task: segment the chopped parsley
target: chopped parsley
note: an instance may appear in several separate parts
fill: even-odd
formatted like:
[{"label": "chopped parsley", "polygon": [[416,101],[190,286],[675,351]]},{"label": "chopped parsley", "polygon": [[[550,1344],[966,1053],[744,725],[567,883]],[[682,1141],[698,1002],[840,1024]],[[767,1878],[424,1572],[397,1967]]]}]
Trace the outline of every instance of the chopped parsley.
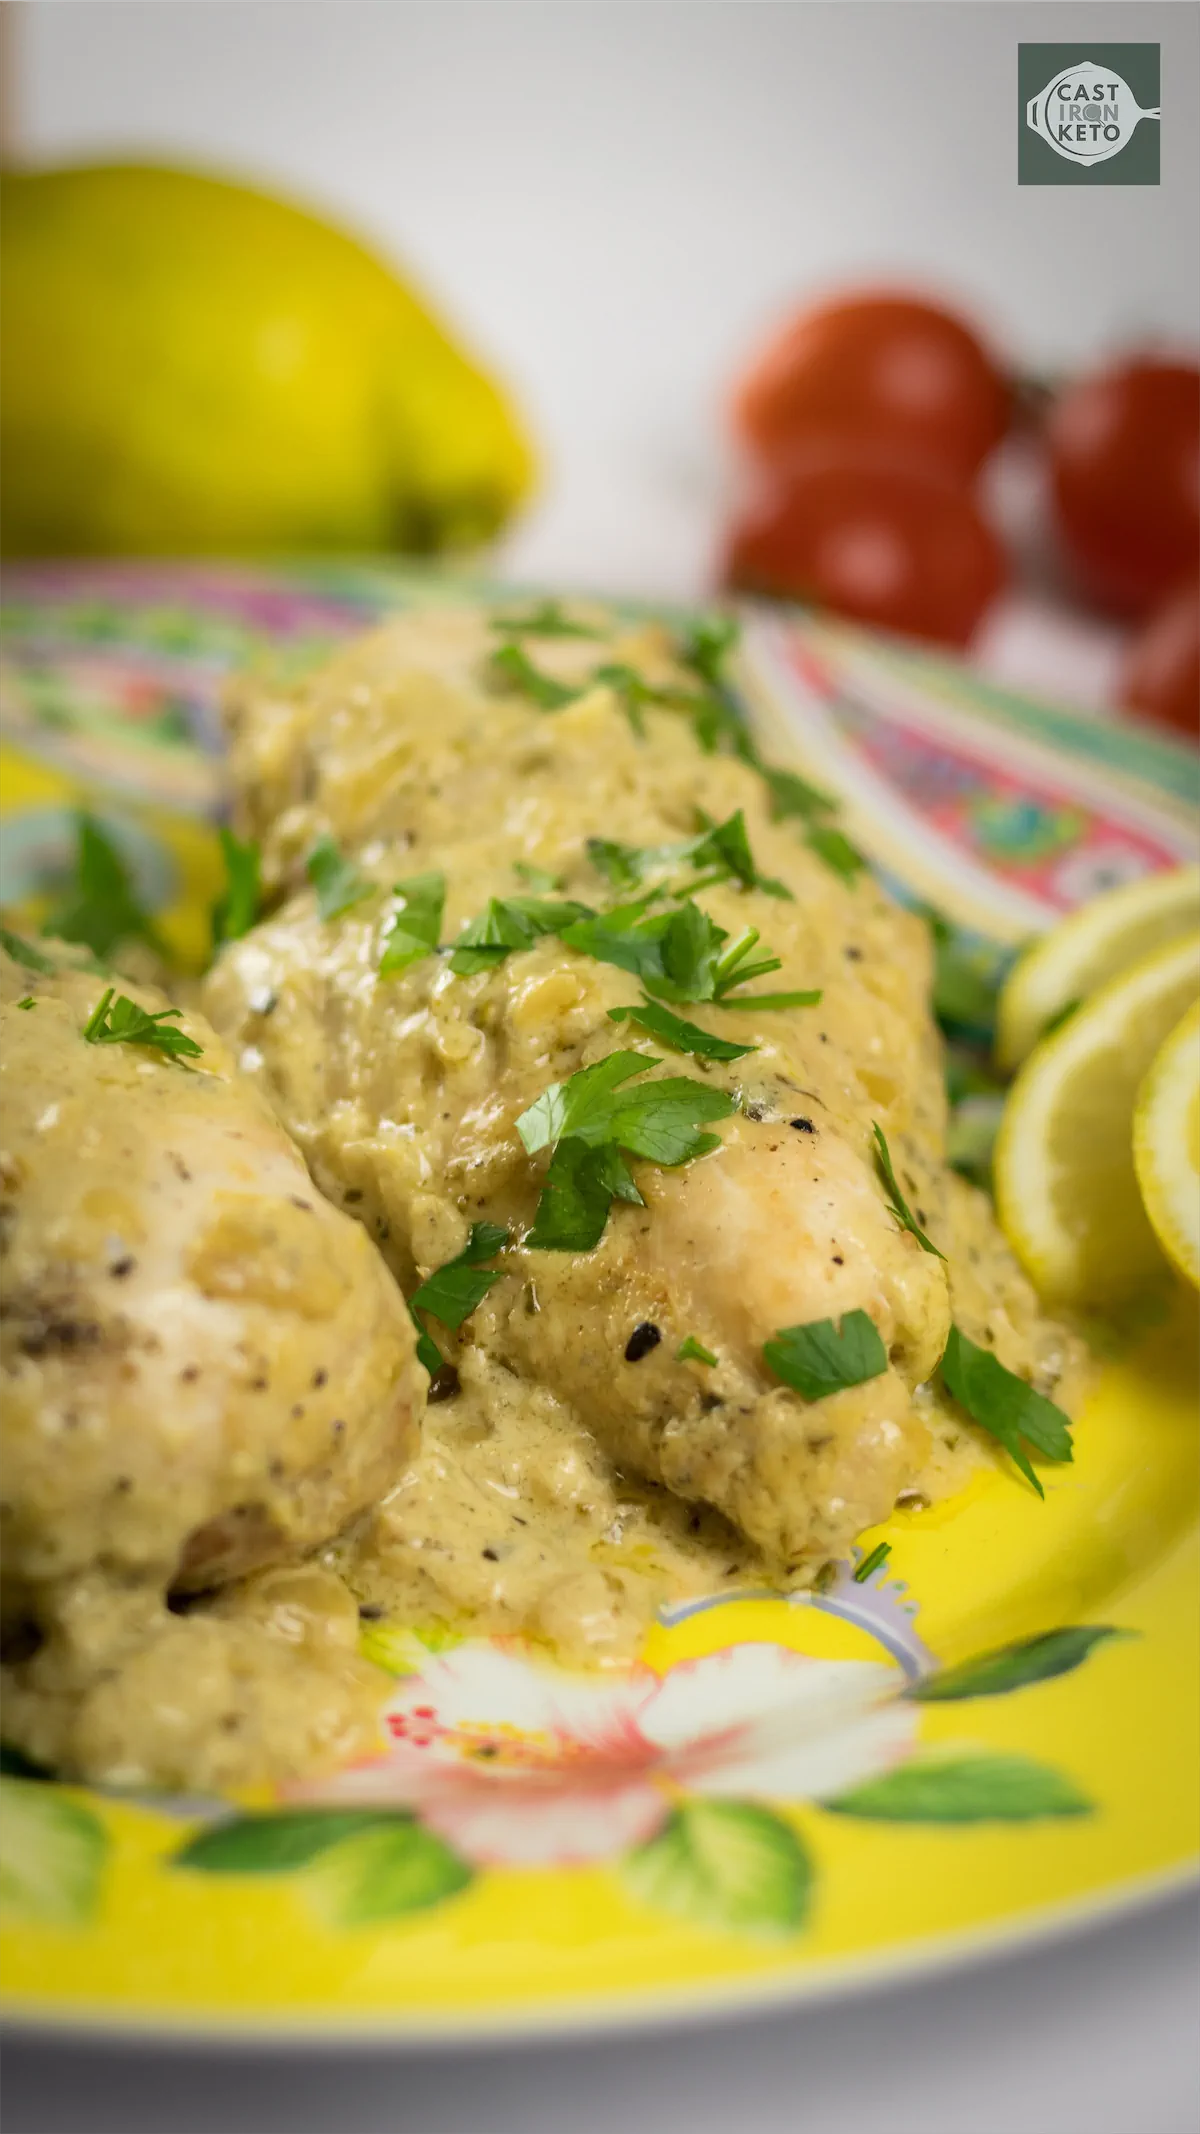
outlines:
[{"label": "chopped parsley", "polygon": [[1040,1495],[1046,1494],[1027,1457],[1023,1440],[1047,1460],[1073,1460],[1070,1418],[1058,1406],[1010,1370],[988,1349],[981,1349],[957,1327],[952,1327],[940,1369],[945,1388],[975,1422],[999,1443]]},{"label": "chopped parsley", "polygon": [[858,1563],[853,1574],[853,1582],[861,1584],[865,1583],[875,1571],[885,1564],[891,1553],[891,1544],[881,1541]]},{"label": "chopped parsley", "polygon": [[564,938],[576,923],[594,918],[591,908],[577,902],[520,897],[511,899],[491,898],[482,916],[469,922],[456,941],[449,966],[457,976],[472,976],[492,969],[514,951],[529,949],[541,935],[557,934]]},{"label": "chopped parsley", "polygon": [[492,656],[491,665],[494,674],[507,685],[528,697],[543,711],[554,713],[574,701],[582,692],[578,685],[568,685],[542,673],[534,664],[519,644],[511,641],[499,646]]},{"label": "chopped parsley", "polygon": [[119,849],[95,818],[84,812],[76,816],[77,841],[73,875],[60,901],[50,912],[41,929],[43,933],[86,946],[100,962],[127,939],[140,938],[161,955],[165,953],[163,942],[138,897],[131,872]]},{"label": "chopped parsley", "polygon": [[716,1366],[718,1362],[717,1356],[707,1349],[695,1337],[688,1335],[676,1351],[676,1361],[686,1361],[693,1360],[710,1367]]},{"label": "chopped parsley", "polygon": [[877,1166],[884,1183],[892,1197],[889,1206],[889,1211],[904,1230],[913,1236],[924,1252],[944,1260],[946,1256],[928,1237],[914,1217],[902,1192],[896,1177],[886,1138],[878,1123],[873,1123],[872,1132],[875,1145]]},{"label": "chopped parsley", "polygon": [[617,889],[628,890],[655,876],[674,873],[686,866],[703,871],[706,882],[734,878],[746,889],[758,889],[787,900],[793,900],[792,893],[782,882],[759,875],[751,851],[742,809],[720,824],[707,823],[695,838],[679,843],[639,847],[599,838],[588,839],[587,850],[593,863]]},{"label": "chopped parsley", "polygon": [[341,853],[334,839],[327,833],[321,836],[308,855],[305,872],[316,893],[317,909],[322,921],[338,917],[374,893],[376,885],[360,873],[353,863]]},{"label": "chopped parsley", "polygon": [[763,1357],[772,1371],[807,1401],[817,1401],[841,1389],[869,1381],[885,1372],[888,1353],[877,1329],[865,1311],[858,1309],[845,1312],[837,1325],[829,1318],[782,1329],[763,1348]]},{"label": "chopped parsley", "polygon": [[973,1342],[953,1325],[939,1369],[946,1389],[976,1423],[1000,1442],[1041,1497],[1045,1493],[1024,1449],[1023,1440],[1052,1462],[1070,1462],[1073,1457],[1070,1421],[1062,1409],[1008,1369],[991,1352]]},{"label": "chopped parsley", "polygon": [[451,1330],[456,1332],[501,1277],[503,1270],[485,1267],[482,1263],[496,1257],[509,1243],[508,1229],[486,1222],[473,1223],[466,1246],[456,1256],[428,1277],[409,1300],[409,1310],[418,1334],[417,1354],[432,1377],[442,1368],[444,1358],[418,1315],[425,1311]]},{"label": "chopped parsley", "polygon": [[183,1059],[202,1056],[202,1047],[184,1031],[174,1029],[170,1024],[183,1013],[176,1007],[150,1014],[126,995],[116,995],[114,987],[108,987],[81,1032],[88,1043],[130,1043],[157,1050],[170,1058]]},{"label": "chopped parsley", "polygon": [[530,1155],[550,1146],[553,1153],[528,1246],[562,1250],[591,1250],[602,1234],[613,1197],[641,1204],[641,1197],[626,1165],[628,1155],[671,1168],[686,1163],[718,1146],[720,1138],[703,1130],[706,1124],[729,1115],[735,1108],[733,1097],[690,1078],[673,1077],[626,1086],[632,1078],[661,1063],[654,1056],[636,1051],[618,1051],[544,1091],[517,1121],[518,1132]]},{"label": "chopped parsley", "polygon": [[36,1000],[32,995],[27,995],[16,1002],[17,1009],[21,1011],[28,1011],[35,1008],[37,1004]]},{"label": "chopped parsley", "polygon": [[261,857],[259,845],[253,840],[241,841],[227,826],[221,826],[219,834],[226,875],[226,886],[214,904],[212,912],[212,936],[214,948],[224,942],[243,937],[256,922],[261,898]]},{"label": "chopped parsley", "polygon": [[726,995],[719,1004],[726,1008],[760,1010],[781,1010],[820,1004],[823,998],[822,989]]},{"label": "chopped parsley", "polygon": [[990,1036],[994,1029],[1000,974],[994,952],[989,955],[974,947],[936,908],[926,905],[916,908],[929,925],[934,945],[934,977],[932,1007],[940,1024],[968,1028]]},{"label": "chopped parsley", "polygon": [[740,1044],[723,1039],[677,1016],[661,1004],[645,1000],[639,1004],[609,1009],[608,1018],[614,1022],[631,1021],[661,1042],[682,1053],[702,1058],[732,1060],[756,1051],[757,1046]]},{"label": "chopped parsley", "polygon": [[543,868],[521,861],[514,861],[513,870],[529,889],[540,894],[547,894],[559,890],[562,885],[561,877]]},{"label": "chopped parsley", "polygon": [[794,772],[762,765],[760,771],[770,791],[773,817],[778,820],[795,817],[810,822],[837,811],[837,801]]},{"label": "chopped parsley", "polygon": [[805,836],[804,843],[828,868],[849,885],[866,866],[865,858],[842,831],[830,825],[817,824],[810,827]]},{"label": "chopped parsley", "polygon": [[394,886],[394,910],[384,929],[382,951],[378,967],[381,976],[394,975],[435,952],[438,947],[445,902],[445,876],[439,872],[428,872],[397,882]]},{"label": "chopped parsley", "polygon": [[57,966],[31,943],[5,926],[0,926],[0,944],[12,960],[24,968],[43,975],[54,975]]},{"label": "chopped parsley", "polygon": [[526,613],[491,617],[490,627],[510,638],[526,635],[596,640],[604,635],[601,631],[567,616],[558,600],[545,599]]},{"label": "chopped parsley", "polygon": [[565,944],[637,976],[649,994],[679,1004],[707,1002],[725,1003],[734,988],[781,968],[781,959],[769,954],[752,960],[752,952],[760,938],[757,929],[747,928],[734,940],[691,900],[685,898],[674,911],[646,916],[643,902],[622,906],[567,927],[561,937]]},{"label": "chopped parsley", "polygon": [[677,646],[678,659],[713,688],[721,686],[725,661],[740,637],[740,624],[733,615],[713,614],[700,618],[681,633]]}]

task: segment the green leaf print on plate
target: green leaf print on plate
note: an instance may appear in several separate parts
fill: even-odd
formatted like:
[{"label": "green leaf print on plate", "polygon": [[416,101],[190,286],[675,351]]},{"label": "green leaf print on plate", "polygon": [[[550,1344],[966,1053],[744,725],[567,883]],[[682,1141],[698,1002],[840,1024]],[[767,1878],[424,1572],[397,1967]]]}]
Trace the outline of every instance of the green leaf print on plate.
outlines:
[{"label": "green leaf print on plate", "polygon": [[364,1831],[332,1848],[303,1878],[306,1895],[330,1925],[344,1929],[374,1925],[426,1910],[462,1892],[475,1879],[472,1867],[444,1841],[415,1821],[393,1818],[389,1824]]},{"label": "green leaf print on plate", "polygon": [[1127,1638],[1133,1633],[1111,1626],[1076,1626],[1060,1628],[983,1653],[920,1681],[908,1691],[909,1701],[926,1702],[954,1701],[1008,1694],[1023,1687],[1074,1671],[1105,1640]]},{"label": "green leaf print on plate", "polygon": [[1040,1818],[1090,1814],[1093,1804],[1067,1776],[1050,1767],[1018,1755],[974,1755],[907,1764],[822,1803],[827,1812],[873,1820],[910,1823],[968,1824],[989,1821],[1014,1822]]},{"label": "green leaf print on plate", "polygon": [[319,1809],[259,1813],[239,1817],[205,1828],[174,1855],[175,1866],[211,1874],[256,1875],[288,1874],[304,1867],[346,1838],[408,1817],[401,1811],[371,1808]]},{"label": "green leaf print on plate", "polygon": [[659,1833],[625,1858],[623,1874],[637,1895],[647,1903],[695,1922],[719,1928],[775,1935],[794,1933],[804,1922],[812,1880],[812,1866],[799,1832],[772,1811],[752,1803],[694,1799],[677,1806]]},{"label": "green leaf print on plate", "polygon": [[0,1911],[12,1916],[71,1927],[85,1923],[95,1911],[109,1846],[108,1834],[94,1812],[38,1779],[0,1777]]}]

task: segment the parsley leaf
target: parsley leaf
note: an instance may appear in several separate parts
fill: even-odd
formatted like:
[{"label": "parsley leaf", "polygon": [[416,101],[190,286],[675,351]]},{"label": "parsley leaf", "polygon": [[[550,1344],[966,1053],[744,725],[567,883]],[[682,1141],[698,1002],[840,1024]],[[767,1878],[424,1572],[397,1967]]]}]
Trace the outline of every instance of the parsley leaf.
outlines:
[{"label": "parsley leaf", "polygon": [[524,1242],[531,1249],[587,1251],[593,1249],[603,1235],[613,1197],[640,1205],[644,1204],[619,1151],[609,1143],[594,1147],[575,1137],[562,1140],[554,1150],[545,1178],[533,1225]]},{"label": "parsley leaf", "polygon": [[876,1327],[864,1311],[857,1309],[844,1313],[837,1327],[830,1318],[782,1329],[763,1348],[764,1359],[776,1375],[808,1401],[816,1401],[844,1388],[863,1383],[881,1375],[887,1367],[887,1350]]},{"label": "parsley leaf", "polygon": [[472,1224],[467,1243],[455,1257],[425,1279],[410,1300],[413,1308],[429,1312],[451,1330],[457,1330],[500,1278],[503,1270],[486,1268],[483,1263],[495,1257],[508,1244],[508,1229],[486,1222]]},{"label": "parsley leaf", "polygon": [[677,648],[679,660],[715,689],[720,685],[725,661],[740,637],[740,623],[733,615],[713,614],[701,617],[681,634]]},{"label": "parsley leaf", "polygon": [[819,1004],[823,998],[823,991],[819,989],[724,995],[719,1004],[727,1009],[782,1010]]},{"label": "parsley leaf", "polygon": [[342,855],[334,839],[327,833],[320,837],[308,855],[306,870],[308,880],[315,887],[318,913],[323,921],[338,917],[374,892],[376,885],[362,875],[350,860]]},{"label": "parsley leaf", "polygon": [[53,909],[42,926],[41,933],[84,945],[101,961],[129,938],[141,938],[161,954],[165,953],[163,943],[138,898],[129,868],[119,849],[93,817],[84,812],[76,816],[77,844],[73,879],[61,903]]},{"label": "parsley leaf", "polygon": [[865,858],[839,829],[826,825],[814,825],[808,831],[804,840],[807,847],[848,885],[866,866]]},{"label": "parsley leaf", "polygon": [[491,969],[511,953],[530,948],[540,936],[553,933],[565,938],[578,922],[594,919],[591,908],[577,902],[518,897],[511,899],[491,898],[483,915],[469,922],[457,939],[449,966],[457,976],[472,976]]},{"label": "parsley leaf", "polygon": [[546,894],[559,890],[562,885],[561,877],[543,868],[521,861],[514,861],[513,870],[527,885],[531,890],[540,894]]},{"label": "parsley leaf", "polygon": [[554,712],[573,702],[582,692],[579,686],[564,684],[542,673],[532,662],[519,644],[510,641],[499,647],[492,656],[491,668],[499,679],[528,697],[543,711]]},{"label": "parsley leaf", "polygon": [[258,844],[252,840],[242,841],[227,827],[221,826],[219,835],[226,872],[226,887],[212,908],[212,936],[214,948],[224,942],[243,937],[256,922],[261,896],[261,856]]},{"label": "parsley leaf", "polygon": [[202,1057],[202,1047],[185,1032],[170,1027],[171,1022],[183,1014],[179,1008],[170,1008],[151,1015],[126,995],[114,995],[115,989],[108,987],[81,1032],[88,1043],[131,1043],[158,1050],[171,1058]]},{"label": "parsley leaf", "polygon": [[394,913],[385,926],[382,949],[378,969],[381,976],[393,975],[434,953],[438,946],[445,901],[445,876],[439,872],[426,872],[394,884]]},{"label": "parsley leaf", "polygon": [[12,960],[23,967],[43,975],[54,975],[57,966],[39,950],[23,938],[6,927],[0,925],[0,944]]},{"label": "parsley leaf", "polygon": [[729,1115],[735,1108],[732,1097],[689,1078],[666,1078],[623,1088],[632,1077],[659,1063],[653,1056],[635,1051],[619,1051],[545,1090],[517,1121],[518,1132],[529,1154],[551,1145],[554,1151],[534,1224],[526,1243],[558,1250],[589,1250],[600,1239],[612,1197],[641,1204],[641,1197],[624,1161],[626,1154],[672,1168],[716,1148],[719,1137],[701,1130],[704,1123]]},{"label": "parsley leaf", "polygon": [[994,952],[981,952],[931,905],[914,907],[928,923],[934,941],[934,978],[932,1006],[939,1023],[968,1028],[990,1037],[994,1031],[997,999],[1003,971]]},{"label": "parsley leaf", "polygon": [[866,1583],[873,1573],[885,1563],[891,1554],[891,1544],[881,1541],[858,1563],[853,1573],[853,1582],[861,1584]]},{"label": "parsley leaf", "polygon": [[514,638],[520,635],[535,635],[545,637],[599,639],[603,634],[600,630],[580,623],[566,615],[559,601],[545,599],[526,613],[507,616],[495,616],[490,619],[490,627],[506,636]]},{"label": "parsley leaf", "polygon": [[998,1440],[1038,1493],[1044,1497],[1042,1486],[1025,1452],[1022,1439],[1052,1461],[1069,1462],[1073,1457],[1070,1422],[1063,1410],[1001,1364],[997,1356],[968,1339],[957,1326],[952,1326],[939,1371],[946,1388],[978,1425]]},{"label": "parsley leaf", "polygon": [[652,876],[670,874],[685,866],[715,871],[711,879],[736,878],[744,888],[759,888],[792,901],[792,892],[783,884],[759,875],[750,848],[743,810],[739,810],[722,824],[708,823],[695,838],[679,843],[639,847],[599,838],[588,839],[587,849],[594,865],[620,890],[635,886]]},{"label": "parsley leaf", "polygon": [[835,812],[838,804],[833,798],[792,771],[764,766],[760,769],[771,793],[772,813],[776,820],[797,817],[809,822]]},{"label": "parsley leaf", "polygon": [[28,1011],[35,1008],[37,1004],[36,1000],[32,995],[27,995],[16,1002],[17,1009],[23,1011]]},{"label": "parsley leaf", "polygon": [[[771,954],[747,961],[760,937],[756,928],[748,928],[725,948],[729,935],[689,898],[672,911],[645,916],[643,902],[619,907],[566,928],[561,937],[566,945],[625,970],[640,980],[648,994],[678,1004],[712,1002],[729,1005],[741,1004],[729,998],[734,988],[781,968],[781,960]],[[758,996],[792,1005],[808,1000],[807,996]]]},{"label": "parsley leaf", "polygon": [[694,1337],[688,1335],[677,1350],[675,1360],[680,1361],[694,1360],[710,1367],[717,1366],[718,1357],[702,1345]]},{"label": "parsley leaf", "polygon": [[924,1251],[945,1261],[946,1255],[931,1241],[915,1219],[897,1181],[886,1138],[878,1123],[873,1123],[872,1131],[875,1144],[877,1166],[884,1183],[892,1197],[888,1210],[902,1227],[913,1236]]},{"label": "parsley leaf", "polygon": [[759,1047],[734,1043],[719,1037],[679,1017],[662,1005],[647,1000],[640,1004],[608,1010],[608,1018],[615,1022],[630,1021],[676,1051],[698,1057],[722,1060],[732,1060],[756,1051]]}]

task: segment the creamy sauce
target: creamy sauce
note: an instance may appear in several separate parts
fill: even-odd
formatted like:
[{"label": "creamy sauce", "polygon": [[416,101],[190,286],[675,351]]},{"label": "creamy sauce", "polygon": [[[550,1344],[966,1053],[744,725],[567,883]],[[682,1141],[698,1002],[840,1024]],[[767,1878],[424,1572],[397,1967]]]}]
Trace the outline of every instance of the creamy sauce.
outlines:
[{"label": "creamy sauce", "polygon": [[[932,1382],[950,1321],[1071,1410],[1084,1380],[1081,1343],[1043,1310],[1001,1238],[990,1205],[946,1168],[941,1043],[930,1016],[928,931],[864,874],[847,884],[773,816],[762,779],[736,758],[702,751],[686,716],[648,704],[631,720],[619,690],[586,681],[600,661],[634,666],[653,686],[697,694],[666,633],[579,609],[596,638],[529,640],[535,667],[580,692],[553,714],[499,684],[489,662],[496,631],[477,609],[406,615],[285,692],[246,685],[233,703],[233,773],[242,828],[261,838],[278,909],[223,955],[203,988],[204,1008],[253,1088],[290,1135],[361,1252],[370,1236],[405,1293],[458,1251],[479,1219],[510,1231],[495,1287],[457,1334],[434,1328],[447,1361],[414,1454],[403,1445],[367,1489],[305,1498],[322,1539],[307,1563],[259,1568],[169,1607],[195,1519],[165,1530],[151,1567],[114,1565],[96,1539],[110,1510],[98,1489],[42,1522],[49,1544],[74,1531],[78,1561],[31,1605],[46,1642],[10,1669],[9,1728],[31,1752],[109,1782],[209,1786],[292,1779],[365,1751],[387,1682],[358,1655],[363,1622],[525,1634],[576,1663],[627,1665],[657,1609],[684,1596],[807,1585],[894,1505],[942,1499],[998,1453]],[[496,898],[530,894],[529,868],[554,876],[553,894],[604,909],[617,900],[588,839],[660,847],[741,809],[761,882],[707,881],[694,899],[731,938],[752,926],[781,967],[747,990],[820,989],[819,1005],[785,1009],[684,1005],[678,1011],[705,1029],[757,1049],[730,1063],[679,1056],[609,1014],[641,998],[631,974],[545,937],[478,975],[456,976],[443,954],[381,976],[397,881],[435,869],[447,880],[443,944]],[[711,1152],[678,1168],[632,1164],[643,1205],[615,1204],[595,1250],[551,1253],[525,1244],[547,1163],[525,1152],[515,1120],[550,1085],[632,1043],[651,1057],[651,1077],[690,1076],[736,1100]],[[174,1232],[191,1278],[226,1312],[282,1313],[271,1339],[285,1371],[295,1329],[352,1309],[342,1267],[308,1250],[294,1225],[263,1226],[244,1202]],[[807,1404],[771,1375],[761,1351],[778,1328],[864,1309],[884,1339],[888,1367],[872,1380]],[[304,857],[323,832],[352,854],[371,892],[327,920],[304,882]],[[928,1255],[889,1213],[870,1138],[874,1122],[886,1131],[905,1195],[948,1259]],[[294,1429],[283,1410],[261,1437],[261,1466],[288,1454]],[[359,1336],[344,1343],[328,1392],[336,1405],[365,1352]],[[227,1419],[231,1454],[255,1409],[235,1401]],[[710,1365],[679,1353],[689,1336],[717,1359]],[[156,1423],[137,1424],[153,1454]]]}]

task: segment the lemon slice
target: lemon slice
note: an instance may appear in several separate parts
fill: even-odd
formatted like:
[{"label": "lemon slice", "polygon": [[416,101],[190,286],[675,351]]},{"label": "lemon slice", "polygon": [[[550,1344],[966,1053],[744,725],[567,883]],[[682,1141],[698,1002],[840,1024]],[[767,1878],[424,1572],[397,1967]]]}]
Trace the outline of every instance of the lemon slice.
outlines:
[{"label": "lemon slice", "polygon": [[1038,939],[1017,961],[1002,990],[997,1007],[996,1058],[1003,1070],[1012,1071],[1026,1057],[1054,1017],[1160,947],[1200,926],[1200,867],[1188,867],[1143,877],[1100,895]]},{"label": "lemon slice", "polygon": [[1160,1046],[1200,991],[1200,930],[1148,957],[1107,985],[1037,1047],[1021,1069],[1009,1093],[996,1146],[995,1181],[999,1218],[1018,1256],[1043,1294],[1065,1302],[1101,1304],[1134,1295],[1162,1269],[1161,1251],[1138,1190],[1133,1153],[1133,1115],[1139,1087]]},{"label": "lemon slice", "polygon": [[1160,1243],[1172,1262],[1195,1286],[1200,1287],[1200,1001],[1183,1018],[1159,1050],[1139,1091],[1134,1120],[1134,1165],[1145,1208]]}]

